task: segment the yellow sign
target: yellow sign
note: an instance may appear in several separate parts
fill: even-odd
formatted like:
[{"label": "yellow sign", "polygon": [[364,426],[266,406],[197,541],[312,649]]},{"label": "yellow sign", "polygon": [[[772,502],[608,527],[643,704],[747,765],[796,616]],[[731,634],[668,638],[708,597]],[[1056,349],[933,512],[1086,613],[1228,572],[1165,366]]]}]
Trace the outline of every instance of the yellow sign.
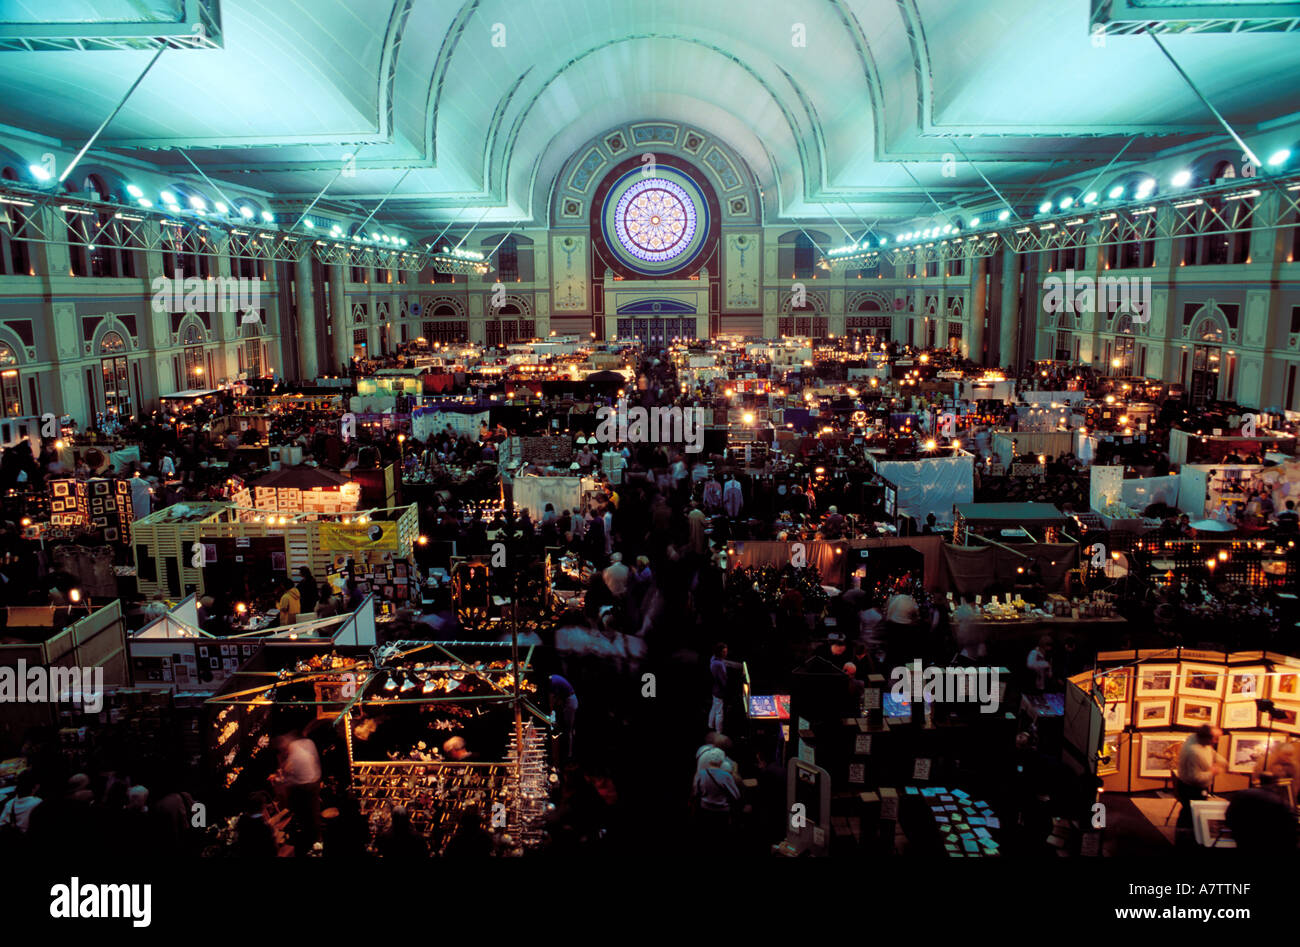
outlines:
[{"label": "yellow sign", "polygon": [[321,548],[325,550],[359,551],[366,550],[391,550],[396,551],[399,547],[398,534],[398,524],[394,522],[372,522],[368,523],[323,523],[320,527],[320,538]]}]

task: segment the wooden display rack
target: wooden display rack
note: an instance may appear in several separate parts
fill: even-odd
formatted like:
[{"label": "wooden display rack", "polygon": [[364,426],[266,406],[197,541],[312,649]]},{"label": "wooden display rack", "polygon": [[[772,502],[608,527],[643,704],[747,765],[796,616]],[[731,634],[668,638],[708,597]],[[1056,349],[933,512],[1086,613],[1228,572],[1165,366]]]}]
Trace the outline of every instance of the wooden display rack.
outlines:
[{"label": "wooden display rack", "polygon": [[[223,538],[244,539],[282,538],[287,568],[290,574],[300,566],[307,566],[314,575],[323,576],[334,570],[335,557],[347,551],[357,563],[381,561],[385,555],[403,559],[411,557],[419,530],[417,505],[334,514],[251,509],[224,502],[190,503],[165,508],[133,523],[133,530],[138,592],[146,598],[159,594],[181,596],[192,587],[201,595],[204,591],[204,569],[194,566],[194,544]],[[379,524],[397,521],[396,548],[361,546],[354,550],[331,549],[322,547],[322,531],[337,524],[355,524],[364,517],[363,523]],[[154,561],[153,571],[139,569],[142,558]],[[176,511],[184,507],[191,512],[183,519],[178,519]],[[176,579],[177,588],[171,588],[170,572]]]}]

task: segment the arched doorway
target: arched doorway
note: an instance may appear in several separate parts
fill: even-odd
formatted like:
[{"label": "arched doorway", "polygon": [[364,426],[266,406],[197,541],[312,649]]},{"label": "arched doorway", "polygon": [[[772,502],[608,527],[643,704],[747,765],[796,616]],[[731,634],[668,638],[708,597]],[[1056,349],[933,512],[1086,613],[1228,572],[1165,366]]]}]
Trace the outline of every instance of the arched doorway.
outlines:
[{"label": "arched doorway", "polygon": [[1213,316],[1205,316],[1198,324],[1192,336],[1194,341],[1191,378],[1189,393],[1191,405],[1198,407],[1219,397],[1220,372],[1222,363],[1222,344],[1225,340],[1225,330]]},{"label": "arched doorway", "polygon": [[94,384],[91,385],[91,403],[96,404],[107,418],[124,421],[133,416],[129,386],[127,350],[126,342],[118,331],[108,331],[102,337],[99,348],[103,394],[102,403],[95,396]]}]

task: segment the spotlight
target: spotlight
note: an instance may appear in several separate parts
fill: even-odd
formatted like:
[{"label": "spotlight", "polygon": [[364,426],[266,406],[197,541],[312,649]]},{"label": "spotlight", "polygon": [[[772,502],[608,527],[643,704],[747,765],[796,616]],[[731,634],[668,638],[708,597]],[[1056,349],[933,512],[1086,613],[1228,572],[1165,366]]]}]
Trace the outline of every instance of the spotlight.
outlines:
[{"label": "spotlight", "polygon": [[977,216],[970,219],[968,226],[972,228],[977,227],[980,223],[981,218]]},{"label": "spotlight", "polygon": [[160,199],[166,204],[170,206],[178,206],[178,202],[174,193],[169,191],[162,191],[160,194]]},{"label": "spotlight", "polygon": [[192,208],[200,212],[205,211],[207,206],[205,201],[200,196],[190,196],[189,203]]},{"label": "spotlight", "polygon": [[240,216],[246,219],[253,219],[254,215],[254,212],[251,207],[245,206],[240,208]]},{"label": "spotlight", "polygon": [[1098,198],[1098,194],[1094,191],[1090,191],[1083,197],[1083,205],[1090,205],[1096,202]]},{"label": "spotlight", "polygon": [[398,686],[396,679],[393,675],[389,675],[382,689],[387,692],[391,692],[397,690]]},{"label": "spotlight", "polygon": [[45,168],[40,165],[34,164],[30,164],[28,169],[32,176],[38,181],[44,182],[51,180],[51,175]]},{"label": "spotlight", "polygon": [[127,192],[131,197],[138,198],[143,197],[143,192],[141,188],[133,184],[127,184],[126,187]]},{"label": "spotlight", "polygon": [[1289,149],[1281,149],[1270,156],[1267,161],[1267,164],[1272,167],[1280,166],[1286,163],[1291,157],[1291,153]]},{"label": "spotlight", "polygon": [[1071,207],[1074,203],[1074,199],[1072,196],[1068,196],[1059,201],[1059,208],[1063,210]]},{"label": "spotlight", "polygon": [[143,207],[148,208],[152,208],[153,204],[151,200],[142,197],[138,199],[138,203]]},{"label": "spotlight", "polygon": [[225,203],[219,201],[214,203],[214,208],[218,214],[226,215],[229,209]]},{"label": "spotlight", "polygon": [[1157,184],[1153,178],[1145,178],[1138,186],[1135,196],[1139,199],[1144,199],[1151,194]]},{"label": "spotlight", "polygon": [[261,216],[264,221],[270,223],[275,223],[275,216],[269,211],[263,210]]},{"label": "spotlight", "polygon": [[1040,204],[1038,209],[1040,213],[1045,214],[1049,213],[1052,209],[1052,205],[1050,201],[1045,201],[1041,204]]},{"label": "spotlight", "polygon": [[1008,220],[1010,215],[1010,209],[1004,209],[999,212],[997,219],[1001,222]]},{"label": "spotlight", "polygon": [[1121,185],[1117,185],[1108,192],[1108,199],[1112,200],[1116,200],[1122,197],[1124,192],[1124,187]]},{"label": "spotlight", "polygon": [[1191,182],[1192,176],[1191,171],[1185,169],[1175,173],[1171,179],[1171,184],[1176,187],[1185,187]]}]

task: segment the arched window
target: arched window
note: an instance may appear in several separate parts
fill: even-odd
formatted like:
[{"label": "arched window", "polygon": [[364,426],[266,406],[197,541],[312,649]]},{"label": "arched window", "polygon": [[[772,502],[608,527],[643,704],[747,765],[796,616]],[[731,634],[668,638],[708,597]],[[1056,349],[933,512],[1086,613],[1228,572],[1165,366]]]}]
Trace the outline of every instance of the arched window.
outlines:
[{"label": "arched window", "polygon": [[241,344],[240,355],[241,367],[250,379],[261,377],[262,371],[262,346],[261,335],[262,323],[260,319],[254,322],[246,322],[241,324],[240,331],[241,337],[246,340]]},{"label": "arched window", "polygon": [[1214,318],[1206,316],[1200,323],[1195,335],[1196,341],[1204,343],[1223,343],[1225,339],[1225,334],[1221,325]]},{"label": "arched window", "polygon": [[18,358],[13,348],[6,344],[0,343],[0,417],[15,417],[23,415],[19,372],[17,368]]},{"label": "arched window", "polygon": [[[125,355],[126,345],[124,338],[116,331],[110,331],[105,333],[100,342],[101,368],[103,395],[102,405],[106,414],[125,420],[132,415],[130,391],[128,376],[128,360]],[[98,401],[92,389],[92,404]]]},{"label": "arched window", "polygon": [[519,281],[519,273],[518,244],[514,237],[510,236],[503,241],[497,252],[497,279],[502,282]]},{"label": "arched window", "polygon": [[184,347],[184,361],[186,388],[191,389],[200,389],[206,387],[205,381],[204,352],[203,346],[204,338],[201,329],[192,323],[185,328],[182,340]]}]

